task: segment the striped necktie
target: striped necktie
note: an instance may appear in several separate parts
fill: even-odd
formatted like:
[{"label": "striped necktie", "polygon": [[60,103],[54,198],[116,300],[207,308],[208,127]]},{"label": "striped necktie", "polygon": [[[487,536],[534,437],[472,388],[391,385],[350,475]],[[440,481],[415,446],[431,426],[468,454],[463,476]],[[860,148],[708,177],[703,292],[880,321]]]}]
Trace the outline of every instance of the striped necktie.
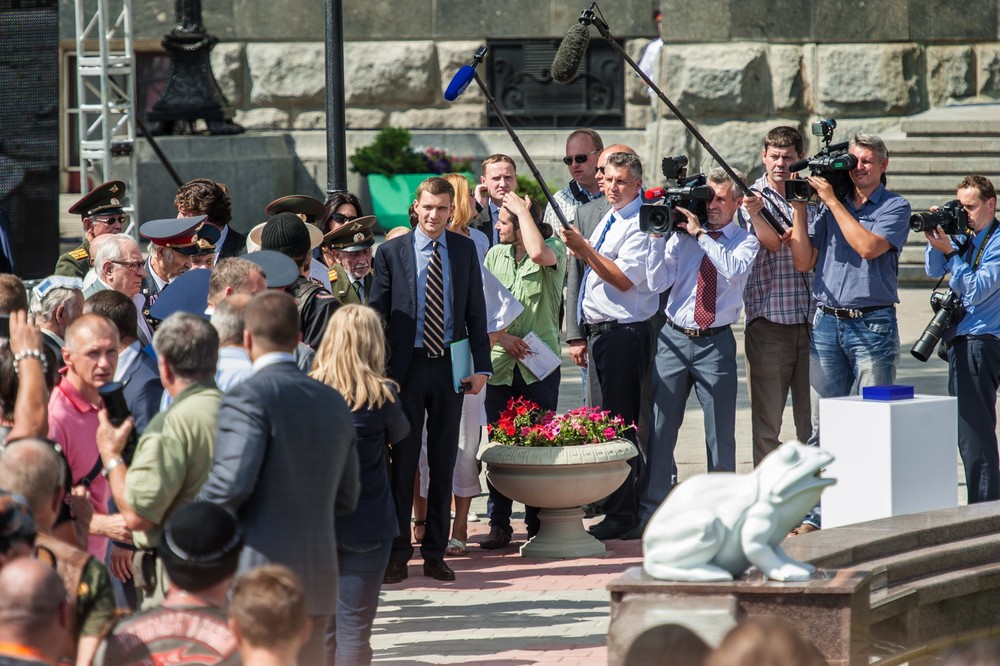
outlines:
[{"label": "striped necktie", "polygon": [[439,243],[435,240],[431,243],[432,251],[428,267],[425,291],[425,302],[423,340],[423,344],[428,356],[433,357],[443,356],[444,340],[443,280],[441,256],[438,250]]}]

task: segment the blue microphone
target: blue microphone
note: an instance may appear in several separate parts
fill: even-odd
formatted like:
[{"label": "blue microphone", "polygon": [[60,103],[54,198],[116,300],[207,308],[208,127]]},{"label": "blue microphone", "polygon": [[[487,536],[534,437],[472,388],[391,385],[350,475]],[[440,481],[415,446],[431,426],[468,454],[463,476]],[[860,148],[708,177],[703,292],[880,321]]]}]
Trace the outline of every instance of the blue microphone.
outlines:
[{"label": "blue microphone", "polygon": [[449,84],[444,94],[444,98],[449,102],[453,101],[462,94],[473,80],[475,76],[475,68],[471,65],[464,65],[458,71]]}]

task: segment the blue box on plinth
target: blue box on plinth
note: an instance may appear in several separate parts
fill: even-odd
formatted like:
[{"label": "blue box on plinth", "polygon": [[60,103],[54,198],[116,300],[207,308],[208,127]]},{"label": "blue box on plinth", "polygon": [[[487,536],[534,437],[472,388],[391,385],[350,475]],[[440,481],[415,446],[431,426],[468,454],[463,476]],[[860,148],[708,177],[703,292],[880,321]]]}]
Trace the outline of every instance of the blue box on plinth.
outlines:
[{"label": "blue box on plinth", "polygon": [[867,386],[862,388],[862,398],[868,400],[878,400],[887,401],[909,399],[914,399],[914,387],[903,385],[885,385],[883,386]]}]

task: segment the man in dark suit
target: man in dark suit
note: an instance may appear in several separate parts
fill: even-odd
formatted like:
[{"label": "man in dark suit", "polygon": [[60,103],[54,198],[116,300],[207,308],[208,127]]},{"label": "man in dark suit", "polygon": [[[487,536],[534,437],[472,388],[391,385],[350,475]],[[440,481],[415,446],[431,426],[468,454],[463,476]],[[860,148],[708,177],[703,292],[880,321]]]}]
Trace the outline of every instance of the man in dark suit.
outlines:
[{"label": "man in dark suit", "polygon": [[180,187],[173,202],[181,217],[207,216],[206,222],[218,228],[222,237],[216,244],[216,263],[221,259],[240,256],[246,252],[246,236],[231,226],[231,197],[226,185],[206,179],[195,179]]},{"label": "man in dark suit", "polygon": [[383,243],[375,257],[375,274],[370,303],[385,319],[389,351],[389,373],[400,385],[403,408],[411,426],[408,436],[392,446],[391,481],[399,528],[383,582],[396,583],[407,577],[407,563],[413,554],[409,528],[415,475],[421,446],[421,434],[426,415],[428,437],[427,452],[430,475],[425,535],[421,547],[425,574],[439,580],[454,580],[454,573],[443,560],[449,533],[452,474],[456,458],[463,399],[453,385],[451,356],[448,345],[467,338],[472,357],[472,372],[460,380],[468,384],[466,392],[479,394],[491,373],[490,346],[487,331],[487,319],[480,263],[472,240],[445,230],[454,209],[452,186],[441,177],[430,177],[419,186],[414,205],[419,222],[412,232]]},{"label": "man in dark suit", "polygon": [[219,428],[213,464],[199,497],[225,506],[237,514],[246,542],[240,561],[240,573],[269,562],[287,565],[299,576],[306,591],[307,612],[312,618],[313,633],[299,656],[299,664],[323,664],[324,642],[328,617],[336,612],[338,569],[334,516],[353,512],[360,492],[358,456],[351,413],[338,392],[298,371],[293,354],[300,337],[299,315],[290,295],[274,290],[256,294],[245,309],[245,346],[254,366],[254,374],[224,395],[219,412]]},{"label": "man in dark suit", "polygon": [[481,187],[485,187],[488,194],[487,203],[469,225],[484,233],[490,241],[491,247],[499,242],[496,229],[499,211],[502,206],[503,198],[507,193],[516,191],[517,187],[516,167],[512,158],[503,154],[495,154],[488,157],[483,161],[481,169]]}]

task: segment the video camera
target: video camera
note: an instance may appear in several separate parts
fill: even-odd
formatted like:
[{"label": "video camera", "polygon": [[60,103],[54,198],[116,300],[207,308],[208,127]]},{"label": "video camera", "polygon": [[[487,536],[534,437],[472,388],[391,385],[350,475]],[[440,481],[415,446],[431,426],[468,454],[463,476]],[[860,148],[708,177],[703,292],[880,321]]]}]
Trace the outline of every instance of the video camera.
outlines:
[{"label": "video camera", "polygon": [[[856,157],[848,152],[849,142],[842,142],[831,145],[836,124],[833,118],[812,123],[811,130],[813,135],[822,137],[824,146],[815,156],[794,162],[790,167],[790,171],[796,172],[808,167],[812,176],[821,176],[830,182],[836,196],[841,199],[849,194],[853,186],[849,173],[858,163]],[[785,196],[788,201],[803,201],[815,205],[819,203],[815,195],[815,189],[804,179],[785,180]]]},{"label": "video camera", "polygon": [[940,225],[946,235],[955,235],[965,233],[969,220],[967,212],[958,199],[943,204],[934,212],[923,212],[912,214],[909,223],[910,229],[915,232],[930,231]]},{"label": "video camera", "polygon": [[662,160],[661,168],[666,181],[675,181],[676,187],[654,188],[646,191],[644,196],[647,201],[661,200],[655,203],[645,203],[640,206],[639,226],[642,232],[653,234],[661,234],[669,238],[674,232],[687,233],[677,224],[686,218],[675,209],[680,206],[695,214],[703,225],[707,224],[707,209],[706,202],[715,198],[714,190],[707,185],[707,177],[703,174],[687,177],[686,172],[688,158],[682,155],[674,157],[667,157]]}]

